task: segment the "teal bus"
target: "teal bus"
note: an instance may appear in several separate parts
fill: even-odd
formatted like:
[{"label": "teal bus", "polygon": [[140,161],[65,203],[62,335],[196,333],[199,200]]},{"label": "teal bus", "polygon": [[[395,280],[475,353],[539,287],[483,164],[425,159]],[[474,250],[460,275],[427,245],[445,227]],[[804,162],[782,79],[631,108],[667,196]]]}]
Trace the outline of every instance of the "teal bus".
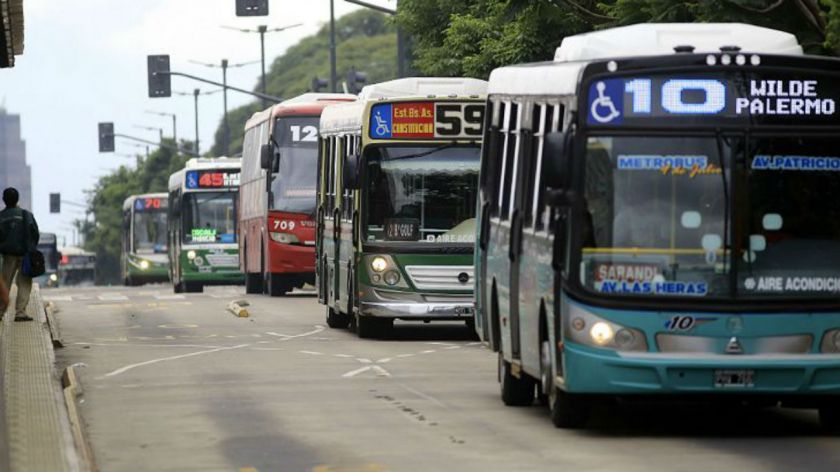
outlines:
[{"label": "teal bus", "polygon": [[840,431],[840,205],[832,194],[840,189],[840,113],[840,60],[804,55],[793,34],[742,24],[643,24],[566,37],[552,62],[499,68],[491,73],[481,178],[477,265],[477,332],[497,351],[501,398],[506,405],[531,405],[537,397],[548,404],[551,418],[557,427],[583,427],[596,400],[689,400],[818,409],[824,428]]},{"label": "teal bus", "polygon": [[167,219],[170,277],[175,293],[188,292],[202,292],[206,285],[239,285],[244,283],[244,277],[239,267],[239,249],[237,239],[237,214],[241,159],[224,157],[214,158],[194,158],[187,161],[185,168],[171,175],[169,181],[169,206]]},{"label": "teal bus", "polygon": [[121,270],[123,282],[127,286],[133,286],[156,282],[165,282],[169,280],[169,262],[167,248],[167,220],[168,196],[165,192],[129,196],[123,203],[123,230],[121,260]]},{"label": "teal bus", "polygon": [[327,106],[321,115],[319,172],[316,229],[316,285],[321,303],[325,305],[328,326],[338,328],[354,324],[357,334],[363,338],[386,335],[396,319],[420,321],[449,320],[473,321],[472,261],[475,238],[475,215],[486,82],[474,79],[434,78],[408,78],[366,86],[357,102]]}]

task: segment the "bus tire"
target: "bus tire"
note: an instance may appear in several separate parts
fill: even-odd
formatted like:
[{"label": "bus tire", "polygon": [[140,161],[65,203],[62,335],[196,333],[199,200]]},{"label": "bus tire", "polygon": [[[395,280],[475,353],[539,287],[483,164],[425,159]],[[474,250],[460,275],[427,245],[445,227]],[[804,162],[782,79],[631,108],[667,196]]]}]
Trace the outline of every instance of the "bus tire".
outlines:
[{"label": "bus tire", "polygon": [[202,284],[201,283],[193,282],[194,283],[187,282],[183,282],[184,287],[184,291],[188,293],[202,293],[204,288]]},{"label": "bus tire", "polygon": [[518,379],[511,373],[511,364],[504,360],[501,350],[498,357],[500,387],[502,401],[507,406],[529,406],[533,404],[534,399],[535,383],[533,379],[523,372]]},{"label": "bus tire", "polygon": [[584,427],[589,419],[591,408],[590,403],[583,398],[577,395],[567,393],[552,385],[548,400],[551,422],[558,428],[571,429],[575,429]]},{"label": "bus tire", "polygon": [[262,275],[258,274],[246,273],[246,294],[262,294],[263,290]]},{"label": "bus tire", "polygon": [[293,290],[292,282],[289,277],[275,273],[269,273],[267,278],[266,285],[267,292],[270,296],[275,297],[284,296]]},{"label": "bus tire", "polygon": [[826,406],[819,408],[819,417],[822,430],[831,435],[840,435],[840,407],[836,406]]},{"label": "bus tire", "polygon": [[346,329],[350,324],[351,319],[348,315],[338,312],[331,307],[326,305],[326,322],[329,327],[335,329]]},{"label": "bus tire", "polygon": [[183,284],[182,282],[178,282],[178,283],[173,284],[173,289],[174,293],[179,294],[184,292]]}]

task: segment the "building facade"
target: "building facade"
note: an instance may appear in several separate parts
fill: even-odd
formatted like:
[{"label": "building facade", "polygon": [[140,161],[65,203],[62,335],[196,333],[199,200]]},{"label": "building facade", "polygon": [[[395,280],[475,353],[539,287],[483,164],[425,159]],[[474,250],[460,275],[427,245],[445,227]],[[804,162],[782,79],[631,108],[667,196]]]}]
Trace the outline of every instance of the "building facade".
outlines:
[{"label": "building facade", "polygon": [[25,142],[21,136],[21,120],[20,115],[10,114],[0,107],[0,191],[7,187],[16,187],[20,193],[20,206],[27,209],[32,209],[31,169],[26,160],[26,149]]}]

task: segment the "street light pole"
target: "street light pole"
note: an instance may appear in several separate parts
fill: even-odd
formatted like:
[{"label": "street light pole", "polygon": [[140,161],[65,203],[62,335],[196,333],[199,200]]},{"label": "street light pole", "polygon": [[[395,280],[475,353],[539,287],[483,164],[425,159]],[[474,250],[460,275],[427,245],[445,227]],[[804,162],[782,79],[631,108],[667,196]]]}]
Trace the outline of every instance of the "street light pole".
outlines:
[{"label": "street light pole", "polygon": [[223,105],[224,109],[223,122],[223,143],[222,149],[225,156],[229,155],[230,129],[228,117],[227,83],[227,77],[228,59],[222,59],[221,64],[223,79]]},{"label": "street light pole", "polygon": [[330,39],[329,43],[330,61],[330,76],[331,92],[336,93],[337,91],[337,72],[336,49],[335,23],[334,0],[330,0]]},{"label": "street light pole", "polygon": [[195,151],[196,155],[200,155],[199,140],[199,96],[201,92],[199,88],[195,88],[193,93],[194,97],[195,117]]},{"label": "street light pole", "polygon": [[[267,93],[266,74],[265,51],[265,34],[267,31],[267,25],[261,25],[257,28],[260,35],[261,61],[261,90],[264,95],[268,94]],[[267,108],[267,103],[265,99],[262,99],[262,104],[263,108]]]},{"label": "street light pole", "polygon": [[177,115],[173,113],[162,112],[149,110],[146,110],[146,113],[152,114],[160,116],[167,116],[172,118],[172,134],[174,142],[175,142],[176,148],[179,147],[178,139],[177,134]]}]

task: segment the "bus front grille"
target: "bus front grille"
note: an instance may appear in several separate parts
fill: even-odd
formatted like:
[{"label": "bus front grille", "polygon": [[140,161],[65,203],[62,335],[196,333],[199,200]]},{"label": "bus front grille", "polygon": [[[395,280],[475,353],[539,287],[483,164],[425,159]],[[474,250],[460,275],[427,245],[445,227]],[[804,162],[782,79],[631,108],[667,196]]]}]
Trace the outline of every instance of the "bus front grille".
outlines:
[{"label": "bus front grille", "polygon": [[420,290],[472,290],[473,284],[474,270],[472,266],[428,266],[425,265],[421,266],[405,266],[406,272],[416,288]]}]

